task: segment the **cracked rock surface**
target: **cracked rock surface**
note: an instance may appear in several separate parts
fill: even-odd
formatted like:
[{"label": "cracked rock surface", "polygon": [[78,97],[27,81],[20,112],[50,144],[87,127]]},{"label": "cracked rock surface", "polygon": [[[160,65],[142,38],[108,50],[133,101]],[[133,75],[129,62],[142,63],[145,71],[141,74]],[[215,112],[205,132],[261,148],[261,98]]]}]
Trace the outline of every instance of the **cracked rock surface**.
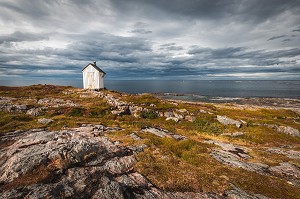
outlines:
[{"label": "cracked rock surface", "polygon": [[[48,131],[41,129],[35,129],[28,131],[23,131],[13,132],[1,135],[1,139],[10,140],[14,142],[10,145],[1,149],[0,154],[0,198],[148,198],[185,198],[189,199],[196,198],[259,198],[234,187],[223,194],[199,192],[201,193],[187,192],[170,192],[164,191],[156,187],[147,179],[142,175],[134,170],[136,159],[134,155],[135,151],[129,147],[124,147],[117,145],[110,141],[107,137],[103,136],[103,132],[107,132],[114,130],[122,130],[115,127],[106,127],[102,125],[94,125],[86,124],[81,127],[58,131]],[[49,172],[48,176],[36,181],[27,182],[22,184],[20,181],[29,180],[23,177],[27,175],[34,176],[40,174],[35,171],[40,167]],[[273,172],[277,173],[284,167],[277,167]],[[95,132],[102,132],[101,134],[95,134]]]},{"label": "cracked rock surface", "polygon": [[226,117],[228,116],[223,116],[217,115],[217,120],[224,125],[232,125],[230,124],[236,125],[236,127],[240,128],[242,127],[242,123],[240,121],[234,120],[230,118]]},{"label": "cracked rock surface", "polygon": [[184,140],[188,138],[186,137],[181,135],[175,134],[165,129],[158,128],[154,127],[143,127],[141,130],[141,132],[146,132],[151,133],[157,136],[162,137],[168,137],[172,138],[176,140]]},{"label": "cracked rock surface", "polygon": [[[37,129],[33,131],[8,133],[4,138],[14,141],[14,143],[2,149],[0,155],[0,181],[1,191],[0,198],[75,198],[196,198],[218,198],[216,194],[196,193],[165,192],[157,188],[153,185],[143,176],[139,173],[135,171],[133,167],[136,162],[132,149],[116,145],[103,135],[97,136],[94,132],[106,130],[112,130],[112,127],[105,127],[101,125],[85,125],[82,127],[58,131],[46,131],[42,129]],[[20,182],[24,176],[30,174],[33,176],[38,174],[34,172],[41,167],[43,167],[50,172],[49,176],[37,182],[33,182],[22,185],[14,182]]]},{"label": "cracked rock surface", "polygon": [[[123,198],[131,194],[140,194],[143,189],[151,195],[153,189],[158,192],[143,176],[133,170],[133,166],[136,161],[131,150],[115,145],[103,136],[96,137],[93,133],[95,129],[100,129],[91,126],[66,130],[49,132],[50,131],[25,132],[19,136],[13,144],[1,150],[0,175],[0,180],[1,184],[13,184],[15,180],[21,179],[25,175],[33,172],[42,165],[51,171],[53,175],[51,180],[46,183],[39,183],[28,185],[22,188],[6,190],[1,194],[3,198],[21,198],[25,196],[29,198],[44,198],[42,197],[56,198],[61,196],[78,198],[82,197],[95,198]],[[13,137],[14,133],[9,135]]]},{"label": "cracked rock surface", "polygon": [[[292,184],[299,186],[300,184],[300,168],[287,162],[283,162],[276,166],[270,166],[262,163],[256,162],[249,162],[248,160],[252,158],[248,153],[250,149],[240,146],[212,140],[209,140],[204,143],[214,144],[222,148],[220,149],[215,149],[211,152],[211,156],[221,163],[228,165],[232,167],[241,168],[249,171],[258,173],[262,175],[273,176],[282,179],[286,180]],[[297,159],[297,153],[289,151],[283,151],[276,149],[270,148],[269,151],[272,152],[286,155],[290,157]]]}]

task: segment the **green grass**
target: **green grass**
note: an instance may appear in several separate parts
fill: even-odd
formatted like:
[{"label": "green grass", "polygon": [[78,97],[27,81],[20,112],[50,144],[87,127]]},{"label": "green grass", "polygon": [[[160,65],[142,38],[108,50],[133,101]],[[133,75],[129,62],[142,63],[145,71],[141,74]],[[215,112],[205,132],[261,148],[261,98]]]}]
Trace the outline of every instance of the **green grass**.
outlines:
[{"label": "green grass", "polygon": [[224,127],[219,123],[215,121],[198,118],[198,119],[195,120],[192,125],[193,125],[194,129],[199,132],[202,133],[217,135],[221,135],[219,134],[223,133]]},{"label": "green grass", "polygon": [[11,131],[19,130],[25,130],[33,128],[37,128],[41,126],[34,121],[33,117],[26,115],[23,113],[10,113],[0,112],[0,133],[3,133]]}]

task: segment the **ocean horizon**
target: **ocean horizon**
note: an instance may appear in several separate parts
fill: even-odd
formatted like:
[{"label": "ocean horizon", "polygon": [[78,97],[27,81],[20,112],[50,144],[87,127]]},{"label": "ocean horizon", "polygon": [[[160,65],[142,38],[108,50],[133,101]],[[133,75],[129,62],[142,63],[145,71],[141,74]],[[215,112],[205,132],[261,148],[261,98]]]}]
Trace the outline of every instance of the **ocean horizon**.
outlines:
[{"label": "ocean horizon", "polygon": [[[285,98],[300,99],[300,81],[296,80],[105,80],[105,87],[110,90],[115,90],[121,92],[125,92],[135,94],[144,93],[165,94],[181,96],[195,99],[199,98],[212,97],[244,98],[253,97],[262,97]],[[34,80],[30,81],[17,82],[5,81],[1,80],[0,85],[7,86],[17,86],[37,84],[48,84],[72,86],[75,87],[82,88],[82,82],[80,79],[76,80],[62,80],[60,79],[54,82],[52,81],[38,81]]]}]

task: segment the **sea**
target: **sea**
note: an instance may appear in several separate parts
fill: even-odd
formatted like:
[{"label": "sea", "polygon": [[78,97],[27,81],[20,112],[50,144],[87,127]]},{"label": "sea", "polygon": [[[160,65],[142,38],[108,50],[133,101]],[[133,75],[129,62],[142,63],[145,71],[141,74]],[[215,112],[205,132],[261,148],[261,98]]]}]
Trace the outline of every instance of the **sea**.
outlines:
[{"label": "sea", "polygon": [[300,81],[270,81],[265,80],[261,81],[253,80],[249,81],[249,80],[238,81],[230,80],[180,80],[182,81],[174,80],[120,80],[116,81],[106,81],[106,88],[108,89],[137,94],[140,93],[154,93],[159,97],[171,99],[194,101],[207,101],[224,102],[237,100],[241,98],[279,98],[300,99]]},{"label": "sea", "polygon": [[[300,99],[300,81],[296,80],[295,81],[263,80],[259,81],[255,80],[237,80],[239,81],[231,80],[105,80],[105,87],[110,90],[113,90],[135,94],[144,93],[152,93],[162,97],[182,100],[201,101],[221,100],[228,99],[228,100],[238,98],[251,98],[255,97]],[[11,85],[6,82],[0,81],[0,85],[18,86],[34,84],[40,83],[45,84],[67,85],[82,88],[82,83],[80,79],[71,81],[63,80],[58,80],[54,82],[19,82],[15,82]]]}]

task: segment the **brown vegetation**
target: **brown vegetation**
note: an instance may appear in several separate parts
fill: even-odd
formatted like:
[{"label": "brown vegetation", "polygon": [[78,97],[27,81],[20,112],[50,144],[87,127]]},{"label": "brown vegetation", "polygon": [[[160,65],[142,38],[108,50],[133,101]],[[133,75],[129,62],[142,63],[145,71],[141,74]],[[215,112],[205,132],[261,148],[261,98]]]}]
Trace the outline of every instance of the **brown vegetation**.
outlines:
[{"label": "brown vegetation", "polygon": [[[145,144],[149,146],[145,151],[138,154],[137,159],[136,169],[158,187],[170,191],[200,191],[221,193],[233,184],[251,193],[256,193],[275,198],[296,198],[300,196],[299,186],[289,184],[281,179],[235,168],[222,164],[211,157],[210,152],[216,147],[202,142],[211,139],[241,145],[251,149],[249,155],[253,157],[250,161],[263,163],[274,166],[282,162],[288,162],[299,167],[299,160],[294,160],[283,155],[266,152],[264,147],[292,147],[293,150],[300,151],[300,138],[277,132],[276,130],[259,124],[272,124],[290,126],[296,129],[300,129],[299,114],[291,110],[281,109],[236,109],[229,106],[220,106],[206,103],[195,105],[197,104],[180,103],[176,104],[167,102],[149,95],[130,95],[109,91],[102,91],[116,96],[127,102],[149,109],[150,111],[142,112],[142,118],[137,118],[131,115],[118,116],[111,113],[112,107],[107,104],[104,98],[91,94],[87,97],[82,97],[82,90],[69,87],[44,85],[36,85],[25,87],[0,87],[0,97],[15,97],[17,102],[22,102],[26,99],[58,98],[72,101],[80,106],[72,107],[50,107],[39,116],[35,117],[20,113],[0,112],[0,134],[12,131],[19,130],[27,130],[37,128],[47,128],[51,130],[58,130],[62,128],[75,127],[86,123],[119,126],[126,130],[113,132],[107,135],[111,140],[121,142],[121,145],[134,145]],[[47,166],[42,165],[31,173],[27,174],[8,184],[1,186],[4,190],[44,181],[51,178],[51,172],[53,168],[62,168],[64,163],[58,159]],[[146,133],[139,133],[139,129],[146,126],[160,127],[181,135],[188,136],[188,140],[177,141],[171,138],[162,138]],[[178,122],[166,121],[164,117],[159,117],[157,113],[177,109],[185,109],[197,119],[193,122],[182,120]],[[216,115],[224,115],[233,119],[242,120],[248,123],[239,129],[233,125],[223,126],[216,119]],[[37,118],[49,118],[55,121],[47,125],[39,124]],[[135,141],[128,136],[135,131],[143,140]],[[244,132],[242,136],[232,137],[224,134],[238,131]],[[1,143],[0,148],[6,147],[14,142]],[[42,106],[29,102],[30,107],[40,107]],[[92,158],[94,154],[91,153],[86,159]],[[213,113],[208,115],[205,111]]]}]

